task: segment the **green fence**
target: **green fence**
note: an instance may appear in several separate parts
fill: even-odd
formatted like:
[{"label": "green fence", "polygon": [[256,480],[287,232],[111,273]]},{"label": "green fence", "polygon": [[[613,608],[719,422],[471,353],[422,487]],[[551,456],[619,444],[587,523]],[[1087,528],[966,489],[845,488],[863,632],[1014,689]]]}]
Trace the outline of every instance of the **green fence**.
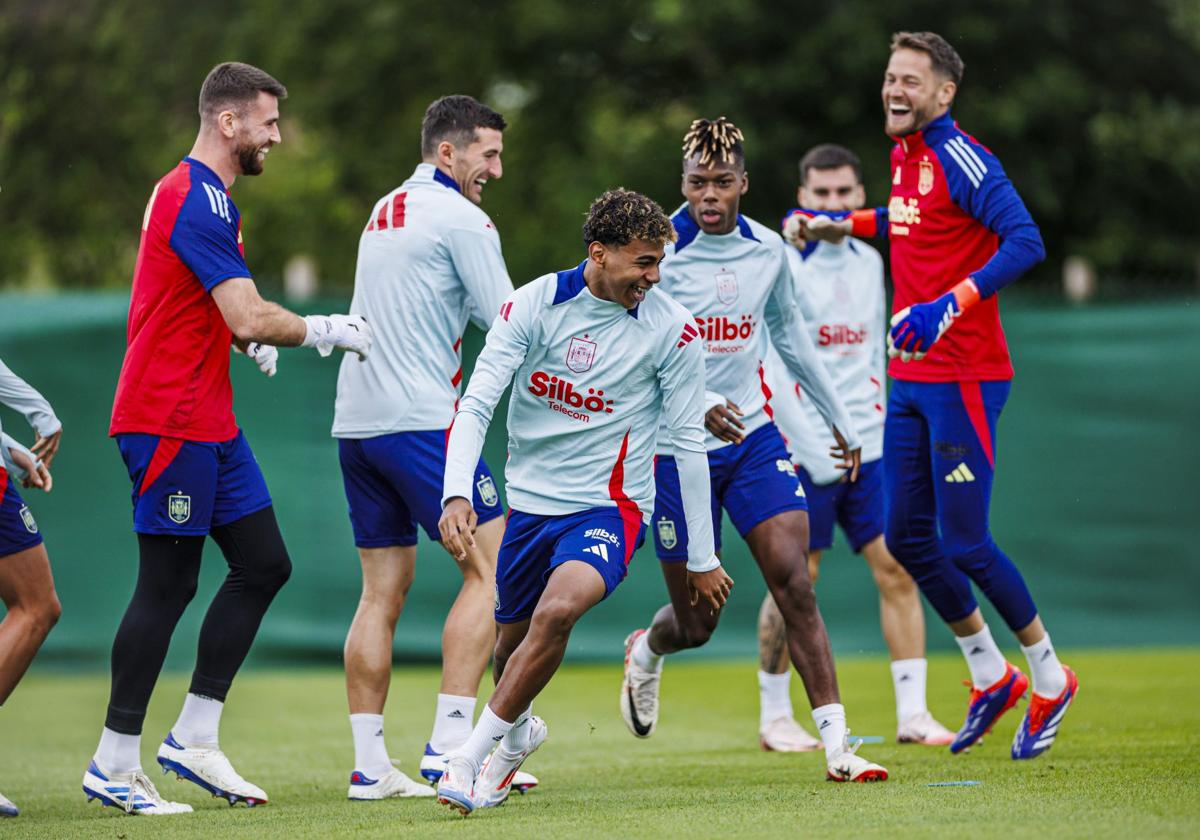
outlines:
[{"label": "green fence", "polygon": [[[1200,449],[1195,440],[1200,401],[1200,301],[1109,305],[1081,309],[1017,303],[1007,306],[1005,320],[1018,374],[1001,426],[992,519],[997,540],[1022,568],[1058,645],[1200,644]],[[47,395],[66,425],[52,496],[28,495],[49,547],[65,615],[41,654],[49,661],[105,667],[112,637],[135,580],[137,550],[130,526],[130,485],[115,446],[106,437],[111,400],[123,351],[125,303],[120,297],[68,296],[49,298],[0,296],[0,357]],[[267,477],[296,570],[262,626],[254,662],[337,661],[358,598],[359,576],[333,440],[329,436],[337,362],[311,352],[284,350],[278,376],[268,381],[243,357],[232,360],[236,412]],[[874,587],[864,564],[839,545],[825,558],[818,596],[838,652],[883,651]],[[572,639],[573,657],[615,658],[629,629],[644,625],[666,596],[653,552],[645,547],[634,557],[629,578],[612,598],[583,619]],[[436,659],[442,622],[457,589],[455,566],[436,544],[422,543],[411,600],[397,632],[398,657]],[[726,562],[738,584],[719,632],[703,653],[709,655],[751,655],[755,616],[764,589],[745,547],[726,524]],[[219,553],[210,541],[199,594],[176,631],[169,662],[189,665],[203,612],[225,569]],[[497,426],[489,437],[487,456],[498,472],[503,462],[503,429]],[[931,620],[930,648],[946,648],[951,637]],[[4,426],[12,433],[27,434],[21,419],[4,409]],[[482,338],[472,332],[464,345],[468,369]]]}]

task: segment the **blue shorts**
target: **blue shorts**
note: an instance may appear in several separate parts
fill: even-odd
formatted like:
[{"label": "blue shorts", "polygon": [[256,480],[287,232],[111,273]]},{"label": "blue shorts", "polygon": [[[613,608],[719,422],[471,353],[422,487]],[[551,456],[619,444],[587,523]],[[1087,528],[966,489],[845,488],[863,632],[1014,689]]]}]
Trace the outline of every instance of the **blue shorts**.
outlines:
[{"label": "blue shorts", "polygon": [[227,525],[272,504],[263,475],[243,433],[239,430],[236,438],[220,443],[190,441],[139,433],[117,434],[116,441],[131,478],[135,533],[149,534],[207,535],[212,528]]},{"label": "blue shorts", "polygon": [[884,533],[885,523],[884,498],[881,460],[875,460],[861,465],[857,482],[839,481],[817,486],[805,469],[799,467],[799,477],[807,498],[809,514],[809,550],[823,550],[833,546],[834,524],[840,525],[854,553],[859,553],[863,547]]},{"label": "blue shorts", "polygon": [[[740,444],[726,446],[708,453],[711,487],[711,501],[715,551],[721,548],[721,508],[727,511],[735,527],[743,538],[758,524],[783,512],[807,509],[805,497],[781,434],[773,423],[768,423],[748,435]],[[656,554],[662,562],[678,562],[687,560],[687,528],[681,499],[678,469],[673,456],[659,456],[655,462],[656,497],[653,517]]]},{"label": "blue shorts", "polygon": [[0,558],[15,554],[41,544],[43,540],[34,517],[20,495],[15,484],[1,465],[0,468]]},{"label": "blue shorts", "polygon": [[[441,541],[438,523],[441,515],[447,433],[443,430],[401,432],[360,439],[339,438],[339,457],[356,547],[364,548],[416,545],[418,539],[417,526],[421,526],[432,540]],[[473,484],[473,505],[480,525],[504,514],[492,474],[481,458],[477,466]]]},{"label": "blue shorts", "polygon": [[626,575],[631,555],[644,542],[645,527],[639,514],[626,518],[617,507],[599,507],[561,516],[538,516],[514,510],[510,512],[497,560],[495,622],[514,623],[528,619],[532,614],[553,570],[567,561],[581,561],[595,568],[604,579],[606,599]]}]

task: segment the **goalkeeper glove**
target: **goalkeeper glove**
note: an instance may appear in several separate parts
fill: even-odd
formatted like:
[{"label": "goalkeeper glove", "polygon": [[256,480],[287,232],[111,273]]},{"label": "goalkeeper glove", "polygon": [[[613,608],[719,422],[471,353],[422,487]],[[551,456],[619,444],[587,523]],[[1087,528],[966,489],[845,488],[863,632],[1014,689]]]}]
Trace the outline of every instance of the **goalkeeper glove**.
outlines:
[{"label": "goalkeeper glove", "polygon": [[950,328],[955,319],[981,298],[974,279],[968,278],[959,283],[949,292],[931,302],[913,305],[898,312],[892,317],[887,339],[887,355],[892,358],[898,357],[904,362],[923,359],[933,344]]},{"label": "goalkeeper glove", "polygon": [[279,351],[273,346],[251,341],[247,347],[246,353],[266,376],[273,377],[276,373]]},{"label": "goalkeeper glove", "polygon": [[312,315],[304,318],[307,330],[302,346],[316,348],[322,357],[327,356],[336,348],[355,353],[364,361],[370,351],[373,339],[373,334],[370,326],[362,316],[357,314],[334,314],[332,315]]}]

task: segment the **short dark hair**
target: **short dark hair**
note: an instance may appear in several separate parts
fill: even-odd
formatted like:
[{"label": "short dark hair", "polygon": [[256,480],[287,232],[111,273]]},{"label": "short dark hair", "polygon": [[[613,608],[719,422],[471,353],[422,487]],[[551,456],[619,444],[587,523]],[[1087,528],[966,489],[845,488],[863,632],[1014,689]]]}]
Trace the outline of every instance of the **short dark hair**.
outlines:
[{"label": "short dark hair", "polygon": [[487,128],[503,132],[508,126],[503,116],[491,108],[466,95],[448,95],[437,99],[428,106],[422,122],[421,133],[421,150],[423,156],[432,156],[441,142],[449,141],[457,148],[464,148],[474,141],[477,128]]},{"label": "short dark hair", "polygon": [[891,53],[901,49],[911,49],[929,54],[934,71],[952,80],[956,85],[960,85],[965,67],[964,63],[958,53],[946,40],[936,33],[926,31],[920,32],[902,32],[893,33],[891,45]]},{"label": "short dark hair", "polygon": [[838,169],[847,166],[852,168],[858,182],[862,183],[862,171],[860,159],[850,150],[845,147],[835,144],[820,144],[809,149],[801,159],[799,163],[800,185],[806,184],[808,172],[813,169],[826,170]]},{"label": "short dark hair", "polygon": [[267,92],[281,99],[287,98],[287,90],[285,86],[265,71],[251,65],[239,62],[225,62],[214,67],[204,80],[199,97],[199,112],[202,120],[211,118],[224,109],[231,106],[240,111],[241,107],[258,97],[259,92]]},{"label": "short dark hair", "polygon": [[656,202],[642,194],[621,188],[605,191],[592,203],[583,227],[583,239],[585,248],[595,241],[607,246],[623,247],[636,239],[663,245],[676,240],[676,233],[668,217]]}]

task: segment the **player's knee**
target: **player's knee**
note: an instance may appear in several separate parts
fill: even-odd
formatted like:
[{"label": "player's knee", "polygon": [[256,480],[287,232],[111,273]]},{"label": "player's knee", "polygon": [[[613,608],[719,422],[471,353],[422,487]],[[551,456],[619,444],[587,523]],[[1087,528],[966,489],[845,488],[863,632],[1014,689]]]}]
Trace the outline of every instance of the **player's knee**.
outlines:
[{"label": "player's knee", "polygon": [[707,643],[715,630],[715,625],[700,621],[690,621],[684,623],[682,627],[682,648],[697,648]]},{"label": "player's knee", "polygon": [[285,585],[290,578],[293,567],[286,549],[281,544],[270,556],[262,558],[260,562],[255,565],[252,572],[248,576],[250,585],[266,594],[273,596]]},{"label": "player's knee", "polygon": [[816,610],[817,606],[815,591],[811,579],[805,574],[794,573],[787,579],[785,587],[773,591],[782,614],[806,614]]},{"label": "player's knee", "polygon": [[571,602],[564,598],[552,598],[539,603],[532,618],[532,624],[543,638],[561,639],[565,641],[578,618],[577,610]]},{"label": "player's knee", "polygon": [[872,569],[876,584],[882,596],[895,598],[907,596],[915,591],[915,583],[907,571],[897,562],[892,562],[885,565],[880,565]]},{"label": "player's knee", "polygon": [[1000,551],[989,534],[985,533],[982,537],[978,535],[948,535],[944,538],[943,547],[946,554],[959,568],[965,571],[985,569],[997,559]]}]

